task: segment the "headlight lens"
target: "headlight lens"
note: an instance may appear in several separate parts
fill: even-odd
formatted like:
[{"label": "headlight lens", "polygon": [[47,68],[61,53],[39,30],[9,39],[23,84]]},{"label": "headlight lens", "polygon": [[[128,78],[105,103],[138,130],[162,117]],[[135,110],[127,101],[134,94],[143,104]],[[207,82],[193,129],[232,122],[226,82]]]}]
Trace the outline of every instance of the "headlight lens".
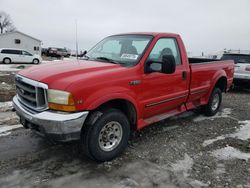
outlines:
[{"label": "headlight lens", "polygon": [[69,97],[71,94],[69,92],[57,90],[51,89],[49,89],[48,92],[48,102],[59,104],[63,104],[68,105],[69,103]]},{"label": "headlight lens", "polygon": [[71,93],[64,91],[52,89],[48,89],[48,98],[49,108],[51,109],[63,111],[74,111],[76,110],[73,97]]}]

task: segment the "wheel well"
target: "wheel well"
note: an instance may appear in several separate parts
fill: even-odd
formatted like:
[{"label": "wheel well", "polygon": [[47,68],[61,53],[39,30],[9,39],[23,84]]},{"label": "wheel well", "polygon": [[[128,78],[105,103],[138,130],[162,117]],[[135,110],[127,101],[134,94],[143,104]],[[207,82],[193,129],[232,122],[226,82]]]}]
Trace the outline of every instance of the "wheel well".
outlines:
[{"label": "wheel well", "polygon": [[226,92],[227,86],[227,78],[225,77],[221,77],[217,82],[215,85],[215,87],[220,88],[222,92]]},{"label": "wheel well", "polygon": [[4,57],[3,60],[4,61],[6,59],[10,59],[10,60],[12,59],[8,57]]},{"label": "wheel well", "polygon": [[39,63],[39,59],[38,58],[34,58],[33,61],[36,60],[38,60]]},{"label": "wheel well", "polygon": [[109,108],[113,108],[121,110],[127,117],[130,123],[131,129],[132,130],[136,130],[137,115],[136,110],[133,104],[130,102],[126,100],[122,99],[116,99],[107,102],[99,106],[96,110],[99,110]]}]

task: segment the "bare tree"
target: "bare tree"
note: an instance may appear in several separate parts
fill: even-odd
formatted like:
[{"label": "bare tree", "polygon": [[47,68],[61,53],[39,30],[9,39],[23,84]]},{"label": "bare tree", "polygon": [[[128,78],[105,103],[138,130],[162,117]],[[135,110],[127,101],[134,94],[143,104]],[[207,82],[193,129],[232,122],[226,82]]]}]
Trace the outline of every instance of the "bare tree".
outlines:
[{"label": "bare tree", "polygon": [[14,26],[12,21],[9,15],[6,13],[2,11],[0,11],[0,33],[3,34],[1,33],[11,32],[16,30],[15,26]]}]

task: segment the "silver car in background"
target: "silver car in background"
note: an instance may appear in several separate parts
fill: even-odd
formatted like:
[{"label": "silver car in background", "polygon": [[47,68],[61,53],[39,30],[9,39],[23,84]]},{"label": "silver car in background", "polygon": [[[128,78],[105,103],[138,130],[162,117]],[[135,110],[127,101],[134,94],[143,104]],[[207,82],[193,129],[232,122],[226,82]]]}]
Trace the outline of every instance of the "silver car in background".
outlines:
[{"label": "silver car in background", "polygon": [[0,51],[0,62],[5,63],[3,64],[18,63],[28,63],[39,64],[42,60],[41,56],[37,54],[32,54],[28,52],[27,51],[22,49],[6,48],[1,48]]},{"label": "silver car in background", "polygon": [[243,87],[248,88],[250,88],[250,54],[230,53],[226,53],[222,55],[221,59],[224,60],[234,60],[235,64],[234,82],[233,80],[233,82],[235,86]]}]

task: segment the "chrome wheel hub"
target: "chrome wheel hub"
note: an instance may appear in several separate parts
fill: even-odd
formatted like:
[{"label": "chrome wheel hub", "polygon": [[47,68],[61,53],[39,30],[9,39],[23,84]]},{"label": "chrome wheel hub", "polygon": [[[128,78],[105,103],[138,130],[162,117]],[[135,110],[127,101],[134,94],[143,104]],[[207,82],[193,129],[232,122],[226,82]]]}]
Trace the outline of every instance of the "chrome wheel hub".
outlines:
[{"label": "chrome wheel hub", "polygon": [[219,94],[215,94],[215,95],[212,102],[212,106],[211,107],[214,112],[219,106],[219,103],[220,99]]},{"label": "chrome wheel hub", "polygon": [[98,141],[100,148],[104,151],[111,151],[115,149],[119,144],[121,141],[123,133],[122,127],[120,123],[116,121],[112,121],[108,123],[101,129],[101,130],[99,134]]}]

